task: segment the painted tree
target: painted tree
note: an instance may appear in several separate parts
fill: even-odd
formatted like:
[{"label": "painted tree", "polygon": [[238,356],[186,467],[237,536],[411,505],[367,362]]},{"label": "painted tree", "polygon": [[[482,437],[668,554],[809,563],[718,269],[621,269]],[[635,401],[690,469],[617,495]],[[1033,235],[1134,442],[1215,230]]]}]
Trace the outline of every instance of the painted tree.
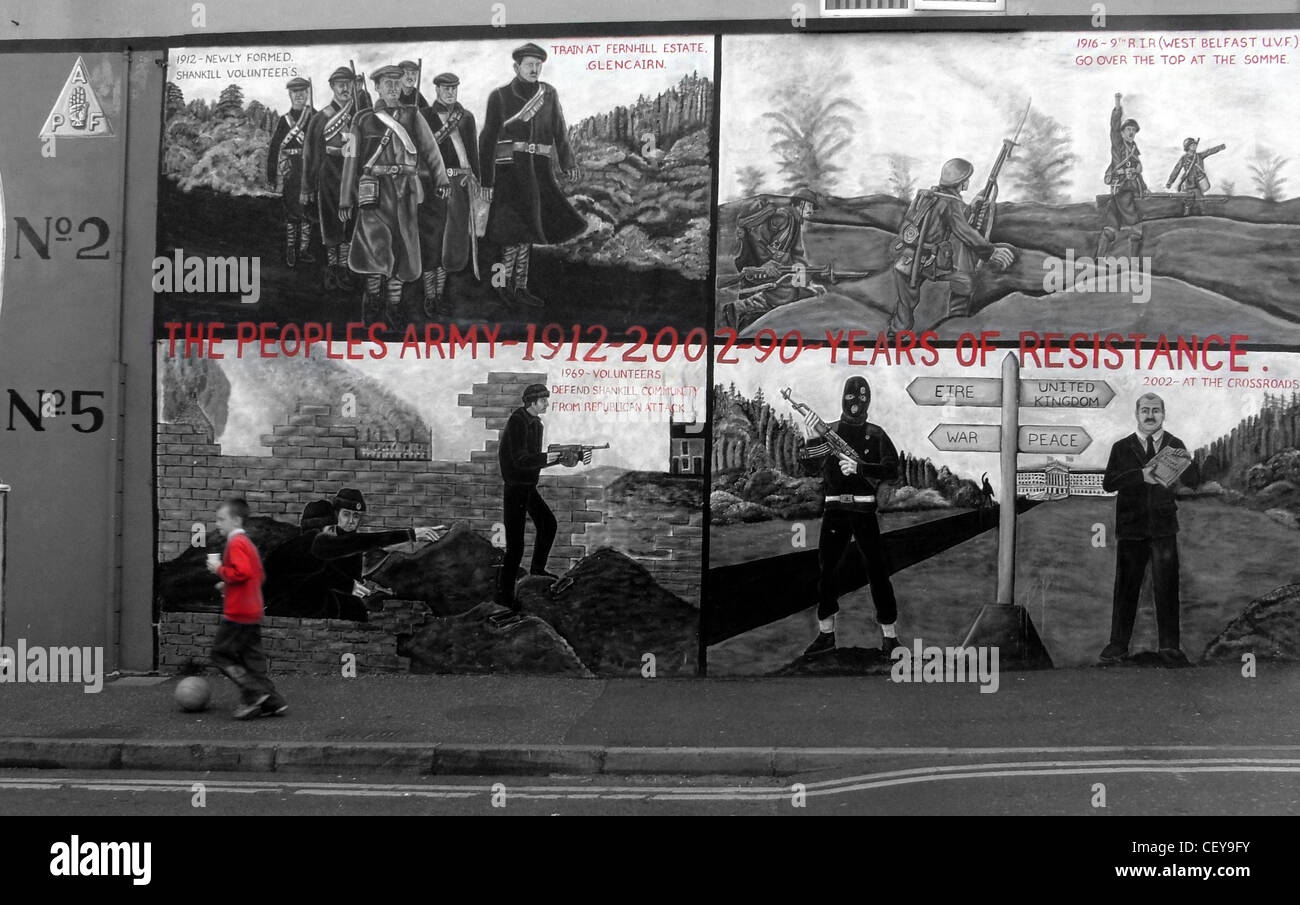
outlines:
[{"label": "painted tree", "polygon": [[236,116],[242,116],[244,112],[243,106],[244,100],[242,89],[238,84],[231,84],[222,90],[216,106],[216,114],[223,117]]},{"label": "painted tree", "polygon": [[888,179],[889,189],[889,194],[904,202],[910,202],[916,187],[917,179],[913,174],[912,167],[916,160],[911,156],[899,153],[890,153],[888,157],[889,175]]},{"label": "painted tree", "polygon": [[1067,190],[1072,181],[1071,172],[1079,157],[1073,151],[1070,130],[1052,116],[1036,109],[1030,109],[1018,140],[1018,144],[1004,168],[1004,173],[1016,183],[1024,200],[1048,204],[1059,204],[1068,200]]},{"label": "painted tree", "polygon": [[1258,147],[1253,162],[1249,167],[1255,188],[1262,200],[1275,202],[1283,200],[1282,194],[1286,179],[1280,172],[1290,160],[1274,153],[1263,147]]},{"label": "painted tree", "polygon": [[165,91],[165,119],[169,119],[177,112],[184,109],[185,105],[185,100],[182,90],[173,82],[167,81]]},{"label": "painted tree", "polygon": [[739,185],[741,196],[747,198],[760,194],[760,189],[764,175],[756,166],[748,165],[737,169],[736,176]]},{"label": "painted tree", "polygon": [[778,111],[765,113],[762,118],[770,121],[769,131],[786,191],[791,192],[799,188],[807,188],[819,194],[829,193],[843,167],[835,162],[836,157],[852,140],[855,122],[848,114],[861,108],[844,96],[815,94],[805,89],[789,93]]}]

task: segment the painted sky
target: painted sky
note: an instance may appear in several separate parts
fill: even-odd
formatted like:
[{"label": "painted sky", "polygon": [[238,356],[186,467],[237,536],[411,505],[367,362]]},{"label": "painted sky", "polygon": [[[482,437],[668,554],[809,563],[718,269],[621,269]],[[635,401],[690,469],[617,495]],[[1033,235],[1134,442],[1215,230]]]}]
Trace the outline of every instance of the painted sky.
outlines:
[{"label": "painted sky", "polygon": [[[778,413],[799,417],[779,395],[782,388],[791,387],[794,398],[811,406],[827,421],[838,419],[843,381],[856,374],[866,376],[872,387],[870,420],[881,425],[900,449],[948,467],[960,476],[978,478],[985,472],[998,490],[998,453],[939,452],[927,437],[941,423],[999,423],[998,408],[917,405],[905,388],[915,377],[998,377],[1007,350],[996,350],[986,366],[958,367],[952,350],[940,350],[940,362],[932,367],[893,366],[855,367],[843,363],[843,351],[836,365],[829,364],[829,351],[804,351],[794,363],[777,365],[746,360],[747,352],[733,352],[742,363],[715,365],[715,382],[724,386],[734,381],[737,390],[752,398],[759,387]],[[1100,379],[1108,382],[1117,395],[1105,409],[1059,409],[1021,408],[1021,424],[1081,425],[1093,439],[1081,456],[1061,459],[1076,468],[1104,468],[1111,444],[1137,429],[1134,410],[1137,398],[1145,392],[1156,392],[1166,400],[1166,428],[1193,450],[1231,431],[1241,419],[1259,411],[1265,391],[1181,385],[1183,377],[1209,375],[1204,371],[1081,371],[1026,368],[1021,373],[1022,378],[1070,379]],[[1251,371],[1242,377],[1300,378],[1300,365],[1293,356],[1251,352],[1245,357]],[[1144,386],[1144,377],[1173,376],[1176,387]],[[1044,465],[1047,457],[1020,455],[1020,468]]]},{"label": "painted sky", "polygon": [[[487,430],[482,419],[472,418],[468,409],[458,404],[458,394],[471,392],[474,384],[485,381],[489,371],[546,372],[553,391],[552,401],[586,400],[597,397],[562,394],[557,387],[629,386],[635,390],[631,398],[649,400],[672,400],[687,407],[680,420],[705,420],[706,361],[687,362],[680,347],[669,363],[656,362],[651,347],[641,348],[649,360],[645,363],[617,362],[618,353],[604,350],[611,361],[600,364],[522,360],[522,347],[499,348],[490,360],[481,349],[479,358],[432,359],[398,358],[400,344],[392,344],[385,359],[337,363],[378,381],[412,407],[433,430],[433,458],[441,460],[467,460],[471,451],[483,449],[485,441],[497,438],[497,432]],[[668,415],[658,411],[629,422],[603,412],[551,411],[545,417],[545,443],[611,444],[611,449],[597,452],[590,467],[611,466],[636,470],[666,471],[668,466]],[[217,344],[226,358],[215,361],[230,382],[229,416],[224,430],[217,440],[228,455],[261,455],[269,453],[258,441],[277,424],[287,423],[288,413],[268,404],[259,386],[259,375],[266,367],[285,368],[291,379],[296,359],[236,358],[234,342]],[[656,379],[600,378],[593,373],[596,368],[654,370],[661,374]],[[693,395],[646,394],[643,388],[697,388]],[[585,372],[580,375],[565,375],[566,369]],[[165,354],[166,343],[158,344],[159,355]]]},{"label": "painted sky", "polygon": [[[254,100],[283,111],[288,108],[286,77],[234,78],[235,71],[256,68],[294,67],[300,75],[313,78],[317,108],[329,99],[328,74],[353,59],[358,72],[369,74],[381,66],[406,60],[423,61],[422,91],[431,102],[434,95],[432,77],[447,70],[456,73],[461,80],[459,99],[481,122],[489,92],[513,78],[511,50],[523,43],[522,39],[488,41],[432,41],[366,45],[324,45],[269,47],[187,48],[169,50],[169,77],[178,83],[186,99],[216,100],[227,85],[237,82],[244,90],[245,103]],[[550,57],[543,68],[541,79],[557,87],[567,122],[571,124],[614,107],[634,103],[640,95],[654,97],[694,73],[713,78],[713,36],[633,37],[627,38],[540,39],[535,42],[547,49]],[[588,69],[592,63],[612,59],[662,59],[667,68],[613,71]],[[607,50],[610,44],[653,45],[655,53],[618,53]],[[291,61],[247,62],[249,53],[289,53]],[[705,52],[664,52],[669,43],[701,43]],[[215,78],[184,78],[185,73],[215,70],[220,72]],[[226,62],[208,62],[209,55],[239,59]],[[582,46],[582,53],[564,53],[559,49]],[[189,63],[189,54],[198,58]]]},{"label": "painted sky", "polygon": [[[799,86],[836,91],[860,106],[853,142],[837,156],[843,167],[837,193],[849,197],[883,190],[887,184],[887,155],[898,152],[915,158],[913,170],[921,187],[933,185],[945,159],[964,156],[975,165],[974,187],[981,183],[1028,100],[1069,128],[1078,159],[1066,192],[1071,201],[1088,201],[1106,188],[1101,178],[1109,161],[1109,117],[1116,91],[1124,96],[1125,115],[1140,121],[1139,143],[1151,189],[1161,192],[1188,136],[1200,137],[1202,150],[1223,142],[1229,147],[1206,161],[1211,182],[1234,181],[1237,193],[1252,194],[1249,167],[1258,146],[1290,158],[1300,130],[1300,93],[1295,90],[1300,58],[1293,48],[1256,48],[1255,52],[1285,52],[1286,65],[1246,65],[1237,49],[1237,65],[1216,65],[1207,49],[1206,65],[1161,65],[1157,48],[1155,66],[1138,66],[1127,49],[1128,65],[1082,67],[1075,64],[1077,47],[1080,38],[1110,41],[1164,34],[1214,38],[1232,34],[1296,38],[1289,32],[1147,33],[1094,30],[1084,33],[812,34],[723,37],[720,197],[725,201],[740,197],[736,170],[752,164],[768,175],[771,189],[779,188],[765,114]],[[1300,171],[1292,161],[1285,196],[1300,194]],[[1018,201],[1011,181],[1003,181],[1000,199]]]}]

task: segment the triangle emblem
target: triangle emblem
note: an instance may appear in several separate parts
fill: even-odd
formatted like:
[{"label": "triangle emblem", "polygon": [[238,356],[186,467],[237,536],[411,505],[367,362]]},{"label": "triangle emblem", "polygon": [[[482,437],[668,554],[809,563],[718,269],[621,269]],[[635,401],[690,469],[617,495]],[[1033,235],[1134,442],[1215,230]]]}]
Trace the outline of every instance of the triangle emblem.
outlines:
[{"label": "triangle emblem", "polygon": [[92,86],[82,56],[78,57],[40,133],[40,138],[59,137],[107,137],[113,135],[112,127]]}]

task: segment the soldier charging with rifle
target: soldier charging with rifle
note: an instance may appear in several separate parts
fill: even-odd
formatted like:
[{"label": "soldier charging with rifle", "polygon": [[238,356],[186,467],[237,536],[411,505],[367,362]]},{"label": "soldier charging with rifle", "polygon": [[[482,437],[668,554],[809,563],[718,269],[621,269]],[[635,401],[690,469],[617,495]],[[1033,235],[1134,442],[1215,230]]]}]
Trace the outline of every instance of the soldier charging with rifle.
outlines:
[{"label": "soldier charging with rifle", "polygon": [[934,325],[924,325],[916,331],[915,314],[925,282],[945,282],[951,288],[947,316],[969,317],[975,272],[987,261],[994,270],[1006,270],[1014,261],[1017,252],[1013,245],[991,242],[1000,171],[1015,146],[1029,109],[1028,105],[1012,138],[1005,139],[985,186],[968,208],[962,197],[975,170],[966,159],[954,158],[944,163],[937,186],[917,192],[905,213],[893,249],[895,260],[893,270],[897,301],[889,326],[890,334],[905,331],[920,332]]}]

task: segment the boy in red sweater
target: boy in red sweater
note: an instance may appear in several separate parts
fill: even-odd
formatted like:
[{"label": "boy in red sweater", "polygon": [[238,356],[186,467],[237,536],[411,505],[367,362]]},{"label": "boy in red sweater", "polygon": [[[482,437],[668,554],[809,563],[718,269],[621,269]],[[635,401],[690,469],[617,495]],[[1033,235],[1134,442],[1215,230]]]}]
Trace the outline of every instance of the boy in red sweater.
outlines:
[{"label": "boy in red sweater", "polygon": [[242,701],[233,712],[233,718],[243,720],[262,715],[281,715],[287,711],[287,704],[276,690],[268,675],[268,668],[261,641],[261,624],[263,617],[263,602],[261,588],[265,575],[258,552],[242,527],[249,515],[249,507],[243,498],[228,499],[216,510],[216,525],[227,541],[219,563],[215,561],[215,553],[208,561],[208,569],[221,578],[223,591],[223,613],[210,656],[210,661],[239,687]]}]

